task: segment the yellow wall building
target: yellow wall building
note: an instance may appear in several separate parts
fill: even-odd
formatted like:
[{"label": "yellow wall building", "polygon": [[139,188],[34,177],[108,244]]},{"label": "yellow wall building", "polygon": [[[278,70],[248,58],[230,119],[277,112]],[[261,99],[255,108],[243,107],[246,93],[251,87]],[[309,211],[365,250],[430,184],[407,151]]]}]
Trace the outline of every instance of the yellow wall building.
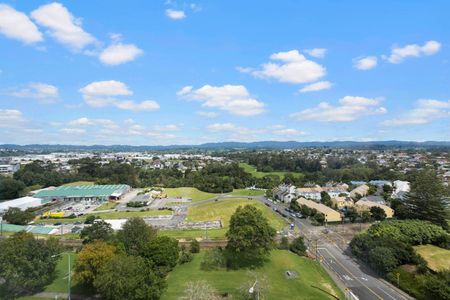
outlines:
[{"label": "yellow wall building", "polygon": [[320,203],[318,203],[314,201],[308,200],[302,197],[297,200],[297,201],[299,205],[305,205],[316,210],[321,213],[324,214],[327,222],[339,222],[343,219],[341,219],[341,214],[337,211],[336,211],[329,207]]},{"label": "yellow wall building", "polygon": [[385,212],[386,214],[386,218],[392,218],[394,214],[394,210],[391,208],[385,205],[379,204],[371,201],[363,200],[359,200],[359,201],[355,203],[355,207],[358,212],[366,211],[370,211],[370,208],[373,207],[378,207],[382,208]]}]

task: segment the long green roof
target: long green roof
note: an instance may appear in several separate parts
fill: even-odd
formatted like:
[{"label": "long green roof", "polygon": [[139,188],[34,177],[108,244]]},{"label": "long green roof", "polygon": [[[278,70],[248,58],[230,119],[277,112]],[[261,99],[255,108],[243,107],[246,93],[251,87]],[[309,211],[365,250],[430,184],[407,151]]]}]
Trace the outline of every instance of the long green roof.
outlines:
[{"label": "long green roof", "polygon": [[33,196],[37,198],[46,197],[54,197],[58,198],[63,197],[67,198],[88,197],[107,197],[116,192],[122,192],[128,189],[130,186],[122,184],[120,185],[92,185],[70,186],[61,186],[54,189],[49,189],[40,191]]}]

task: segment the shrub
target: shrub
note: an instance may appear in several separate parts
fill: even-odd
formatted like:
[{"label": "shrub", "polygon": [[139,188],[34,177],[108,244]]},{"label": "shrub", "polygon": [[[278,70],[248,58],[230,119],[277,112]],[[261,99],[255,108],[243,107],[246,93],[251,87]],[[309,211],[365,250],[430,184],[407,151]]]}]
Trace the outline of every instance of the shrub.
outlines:
[{"label": "shrub", "polygon": [[288,238],[283,236],[281,239],[280,243],[278,247],[280,249],[285,250],[289,249],[289,242]]},{"label": "shrub", "polygon": [[190,252],[193,253],[199,253],[200,251],[200,245],[198,241],[194,239],[194,240],[191,241],[190,246]]},{"label": "shrub", "polygon": [[179,259],[179,264],[184,264],[189,262],[192,261],[193,257],[193,254],[189,252],[183,251],[180,256]]},{"label": "shrub", "polygon": [[217,270],[226,266],[226,260],[224,256],[224,254],[222,250],[218,248],[215,248],[210,250],[206,251],[201,262],[200,267],[201,269],[206,271]]},{"label": "shrub", "polygon": [[289,250],[298,255],[303,256],[305,255],[306,251],[306,247],[304,243],[303,237],[298,237],[294,239],[289,247]]}]

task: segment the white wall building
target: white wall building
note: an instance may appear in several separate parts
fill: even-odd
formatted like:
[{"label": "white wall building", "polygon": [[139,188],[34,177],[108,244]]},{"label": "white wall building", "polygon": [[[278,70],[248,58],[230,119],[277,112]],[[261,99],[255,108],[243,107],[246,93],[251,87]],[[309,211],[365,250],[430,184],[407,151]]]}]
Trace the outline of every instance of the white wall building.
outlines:
[{"label": "white wall building", "polygon": [[17,199],[1,202],[0,203],[0,214],[5,212],[6,211],[11,207],[15,207],[21,209],[21,210],[25,210],[29,208],[38,207],[44,204],[42,199],[38,198],[30,197],[23,197]]}]

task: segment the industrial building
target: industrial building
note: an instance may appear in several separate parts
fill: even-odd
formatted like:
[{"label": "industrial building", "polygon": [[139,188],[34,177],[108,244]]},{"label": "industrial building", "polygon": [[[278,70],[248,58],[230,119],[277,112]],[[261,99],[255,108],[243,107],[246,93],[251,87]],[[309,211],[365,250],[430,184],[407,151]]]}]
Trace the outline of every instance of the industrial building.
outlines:
[{"label": "industrial building", "polygon": [[322,213],[325,217],[326,222],[339,222],[342,220],[341,215],[338,211],[336,211],[329,207],[320,203],[310,200],[308,200],[302,197],[297,200],[298,203],[301,207],[301,205],[305,205],[310,208],[315,210],[316,208],[317,212]]},{"label": "industrial building", "polygon": [[45,204],[45,200],[44,202],[43,199],[32,197],[21,197],[23,198],[19,198],[12,200],[1,202],[0,203],[0,214],[4,213],[6,211],[10,208],[12,207],[22,209],[20,210],[25,210],[29,208],[37,207],[41,206]]},{"label": "industrial building", "polygon": [[126,193],[132,188],[128,185],[121,184],[123,185],[91,185],[69,186],[62,186],[55,188],[48,188],[44,190],[38,192],[33,196],[47,200],[81,201],[97,201],[118,200]]}]

